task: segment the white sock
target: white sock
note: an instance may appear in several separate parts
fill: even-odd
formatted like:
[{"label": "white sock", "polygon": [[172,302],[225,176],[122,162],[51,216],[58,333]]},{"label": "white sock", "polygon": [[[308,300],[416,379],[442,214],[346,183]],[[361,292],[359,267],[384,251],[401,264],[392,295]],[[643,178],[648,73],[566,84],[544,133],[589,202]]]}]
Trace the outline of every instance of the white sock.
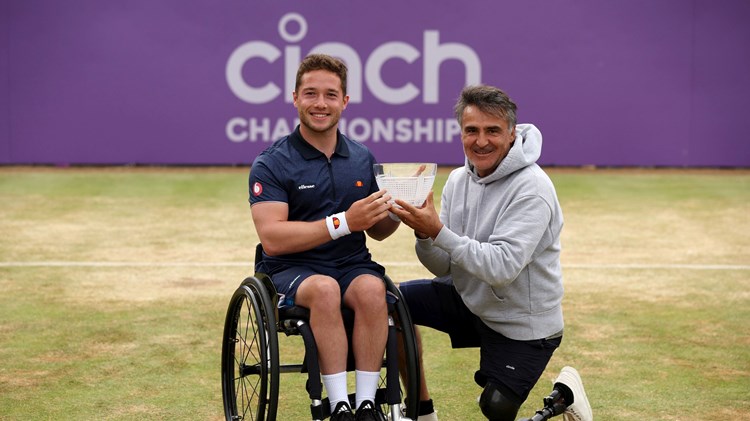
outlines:
[{"label": "white sock", "polygon": [[322,381],[325,387],[328,398],[330,403],[331,411],[335,409],[336,404],[343,401],[348,403],[347,380],[347,376],[346,372],[342,372],[328,375],[322,375]]},{"label": "white sock", "polygon": [[362,402],[366,400],[375,401],[375,395],[380,377],[380,372],[370,372],[357,370],[355,371],[356,379],[356,408],[359,408]]}]

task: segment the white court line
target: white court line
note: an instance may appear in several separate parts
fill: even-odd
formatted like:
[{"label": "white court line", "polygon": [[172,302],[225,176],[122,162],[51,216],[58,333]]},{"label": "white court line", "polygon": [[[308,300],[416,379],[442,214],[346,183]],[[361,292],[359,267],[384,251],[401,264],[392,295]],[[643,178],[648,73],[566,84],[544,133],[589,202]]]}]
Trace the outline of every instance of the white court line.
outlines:
[{"label": "white court line", "polygon": [[[7,262],[0,262],[0,267],[245,267],[252,268],[252,262],[164,262],[88,261],[11,261]],[[646,269],[663,270],[677,269],[684,270],[750,270],[750,265],[712,265],[690,264],[563,264],[563,269],[629,269],[642,270]],[[379,262],[383,267],[423,267],[417,262]]]},{"label": "white court line", "polygon": [[663,264],[659,265],[655,264],[562,264],[563,269],[567,268],[578,269],[636,269],[640,270],[645,269],[671,269],[694,270],[750,270],[750,265],[709,265],[687,264]]},{"label": "white court line", "polygon": [[25,262],[0,262],[0,267],[250,267],[254,266],[249,262],[128,262],[124,261],[116,262],[110,261],[106,262],[92,261],[29,261]]}]

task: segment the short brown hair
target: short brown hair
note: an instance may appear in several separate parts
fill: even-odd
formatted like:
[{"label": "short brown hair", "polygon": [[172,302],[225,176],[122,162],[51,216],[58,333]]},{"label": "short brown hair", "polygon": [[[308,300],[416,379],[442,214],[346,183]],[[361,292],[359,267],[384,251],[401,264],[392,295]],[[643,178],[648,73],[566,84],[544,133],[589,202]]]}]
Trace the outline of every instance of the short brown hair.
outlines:
[{"label": "short brown hair", "polygon": [[301,62],[296,75],[295,90],[297,92],[301,83],[302,76],[306,73],[317,70],[325,70],[334,73],[339,77],[343,94],[346,95],[347,89],[347,68],[344,62],[334,57],[323,54],[310,54]]}]

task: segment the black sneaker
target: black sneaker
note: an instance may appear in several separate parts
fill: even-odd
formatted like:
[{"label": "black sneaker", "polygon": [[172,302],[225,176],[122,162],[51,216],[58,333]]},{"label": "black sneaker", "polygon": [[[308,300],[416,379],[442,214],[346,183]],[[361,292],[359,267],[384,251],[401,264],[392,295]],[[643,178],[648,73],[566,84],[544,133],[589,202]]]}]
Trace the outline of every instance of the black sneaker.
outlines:
[{"label": "black sneaker", "polygon": [[343,401],[337,404],[331,415],[330,420],[333,421],[355,421],[355,418],[348,403]]},{"label": "black sneaker", "polygon": [[356,412],[355,421],[386,421],[386,417],[377,406],[375,406],[373,402],[368,400],[364,400]]}]

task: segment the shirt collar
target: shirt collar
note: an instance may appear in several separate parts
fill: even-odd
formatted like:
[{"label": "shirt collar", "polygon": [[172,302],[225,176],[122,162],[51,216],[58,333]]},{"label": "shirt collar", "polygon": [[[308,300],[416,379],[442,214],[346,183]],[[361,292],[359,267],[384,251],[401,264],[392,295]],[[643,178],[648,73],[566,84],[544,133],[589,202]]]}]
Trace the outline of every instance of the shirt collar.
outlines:
[{"label": "shirt collar", "polygon": [[[325,155],[305,140],[301,134],[299,124],[290,136],[290,141],[293,147],[302,155],[304,159],[309,160]],[[349,155],[348,147],[345,142],[343,134],[337,129],[337,142],[334,154],[344,157],[348,157]]]}]

